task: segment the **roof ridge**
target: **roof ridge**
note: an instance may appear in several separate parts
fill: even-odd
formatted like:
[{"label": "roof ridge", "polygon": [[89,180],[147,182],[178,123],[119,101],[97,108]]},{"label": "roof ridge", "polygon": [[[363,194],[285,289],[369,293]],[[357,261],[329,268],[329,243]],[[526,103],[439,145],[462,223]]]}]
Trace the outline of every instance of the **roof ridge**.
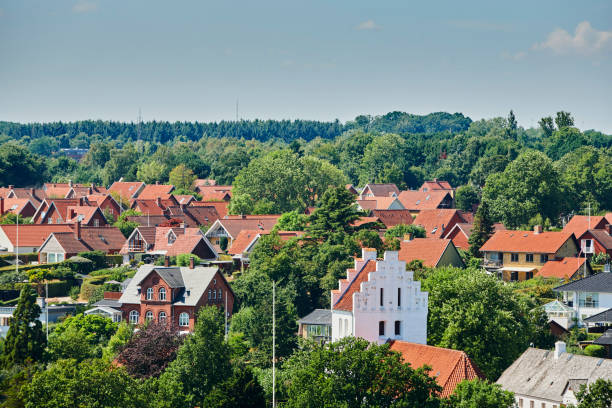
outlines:
[{"label": "roof ridge", "polygon": [[[334,304],[335,307],[344,296],[353,283],[360,275],[370,261],[373,261],[370,259],[366,261],[355,275],[348,283],[347,287],[342,291],[338,299]],[[347,279],[343,279],[347,281],[349,280]]]}]

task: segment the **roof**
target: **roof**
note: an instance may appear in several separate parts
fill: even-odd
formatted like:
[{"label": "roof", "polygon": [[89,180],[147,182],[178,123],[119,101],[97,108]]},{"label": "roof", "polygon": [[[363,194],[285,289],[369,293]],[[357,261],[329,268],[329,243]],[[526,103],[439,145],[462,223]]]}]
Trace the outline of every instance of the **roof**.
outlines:
[{"label": "roof", "polygon": [[[72,230],[71,226],[67,224],[19,224],[19,247],[39,247],[48,238],[51,233],[58,232],[71,232]],[[10,242],[14,245],[16,244],[17,234],[17,225],[0,225],[0,229],[2,229],[7,236]]]},{"label": "roof", "polygon": [[360,291],[361,283],[368,281],[368,273],[376,271],[376,260],[368,260],[361,268],[343,292],[342,292],[332,308],[335,310],[353,311],[353,294]]},{"label": "roof", "polygon": [[[99,250],[107,253],[111,253],[117,252],[121,249],[125,242],[125,238],[119,229],[115,227],[89,227],[81,226],[81,240],[77,239],[75,232],[72,229],[68,232],[56,232],[49,236],[48,240],[55,238],[67,254],[77,253],[86,251]],[[42,244],[39,252],[44,249]]]},{"label": "roof", "polygon": [[[75,222],[80,220],[83,224],[88,224],[96,213],[100,212],[100,216],[104,217],[99,207],[89,206],[67,206],[67,213],[66,222],[70,223]],[[74,217],[70,216],[74,213]]]},{"label": "roof", "polygon": [[170,247],[167,251],[166,256],[176,256],[182,254],[190,254],[198,244],[200,241],[204,241],[209,247],[214,254],[215,252],[214,248],[202,234],[194,235],[182,234],[184,235],[179,235],[175,241]]},{"label": "roof", "polygon": [[195,198],[193,195],[174,195],[175,199],[177,200],[178,204],[188,204],[192,201],[196,199]]},{"label": "roof", "polygon": [[212,186],[216,185],[216,180],[212,179],[196,179],[194,182],[194,187],[205,186]]},{"label": "roof", "polygon": [[52,198],[67,198],[69,194],[72,190],[72,187],[65,183],[45,183],[43,188],[47,197]]},{"label": "roof", "polygon": [[207,191],[203,192],[199,192],[202,198],[202,200],[209,201],[228,201],[231,197],[231,192],[229,191]]},{"label": "roof", "polygon": [[122,314],[121,310],[117,309],[122,305],[117,306],[117,308],[110,307],[110,306],[99,305],[94,304],[95,307],[92,308],[85,311],[84,312],[85,315],[91,314],[95,312],[96,311],[102,311],[106,313],[111,315],[116,314]]},{"label": "roof", "polygon": [[612,308],[604,311],[591,316],[587,318],[582,319],[584,323],[603,323],[608,322],[608,323],[612,322]]},{"label": "roof", "polygon": [[397,196],[400,192],[400,191],[396,184],[392,183],[383,184],[367,183],[362,192],[369,187],[370,192],[376,197],[389,197],[393,192]]},{"label": "roof", "polygon": [[361,217],[351,223],[352,226],[357,227],[367,224],[371,223],[375,223],[379,221],[378,217]]},{"label": "roof", "polygon": [[471,380],[477,378],[485,379],[483,374],[465,352],[461,351],[409,342],[404,341],[390,340],[390,349],[402,354],[405,363],[409,363],[414,369],[427,365],[432,368],[428,375],[436,378],[436,381],[442,388],[441,396],[445,398],[450,396],[454,391],[458,383],[464,380]]},{"label": "roof", "polygon": [[228,251],[228,253],[232,255],[236,255],[244,253],[254,240],[258,238],[259,235],[265,233],[269,233],[269,231],[255,230],[241,230],[232,242],[232,244]]},{"label": "roof", "polygon": [[419,190],[422,191],[449,190],[453,190],[453,189],[449,182],[435,179],[431,181],[425,181]]},{"label": "roof", "polygon": [[171,195],[170,193],[174,190],[174,186],[170,185],[154,184],[150,184],[145,186],[138,196],[138,199],[157,199],[158,197],[163,199],[167,198]]},{"label": "roof", "polygon": [[31,199],[35,205],[39,205],[42,200],[47,197],[44,190],[40,189],[28,188],[15,188],[11,189],[7,188],[3,188],[0,192],[1,195],[6,198],[10,195],[12,199],[13,198],[24,198]]},{"label": "roof", "polygon": [[127,182],[117,181],[110,186],[108,190],[110,192],[115,192],[119,194],[123,199],[130,199],[136,196],[138,192],[145,184],[142,182]]},{"label": "roof", "polygon": [[410,241],[400,241],[399,259],[408,263],[415,260],[419,260],[423,261],[423,265],[427,267],[436,267],[442,256],[447,249],[452,243],[451,239],[428,238],[415,238]]},{"label": "roof", "polygon": [[203,206],[208,207],[214,207],[219,215],[220,218],[224,218],[228,213],[228,209],[229,203],[224,201],[216,202],[218,201],[192,201],[190,204],[191,207],[199,207]]},{"label": "roof", "polygon": [[460,220],[460,218],[457,210],[453,209],[425,209],[420,211],[414,220],[413,225],[419,225],[425,228],[426,236],[433,238],[433,237],[438,238],[442,237],[453,221],[453,219]]},{"label": "roof", "polygon": [[411,210],[435,209],[439,207],[446,198],[451,196],[448,191],[437,191],[425,192],[410,190],[403,191],[399,194],[398,198],[404,207]]},{"label": "roof", "polygon": [[156,272],[171,288],[181,288],[185,286],[182,275],[180,267],[160,267],[153,269],[147,274],[137,281],[137,284],[140,285],[145,278],[152,272]]},{"label": "roof", "polygon": [[3,198],[4,202],[4,212],[10,212],[16,214],[20,214],[26,206],[30,205],[35,210],[36,208],[29,198]]},{"label": "roof", "polygon": [[[74,254],[82,252],[91,251],[81,240],[76,239],[74,232],[58,232],[50,235],[48,240],[45,243],[53,239],[55,239],[64,250],[68,254]],[[44,245],[43,243],[40,249],[43,249]]]},{"label": "roof", "polygon": [[[138,270],[132,280],[130,281],[119,300],[123,304],[140,304],[140,295],[137,288],[139,284],[153,269],[159,273],[166,269],[179,270],[184,289],[172,304],[177,305],[196,306],[198,302],[202,297],[206,289],[218,271],[218,267],[205,267],[197,266],[193,269],[186,267],[163,267],[151,265],[143,265]],[[173,279],[178,279],[173,271],[172,273]],[[177,280],[172,284],[180,284]],[[170,279],[169,275],[166,275]]]},{"label": "roof", "polygon": [[[232,218],[220,219],[215,222],[221,224],[230,236],[233,239],[237,237],[240,231],[245,230],[261,230],[259,231],[271,230],[277,222],[279,216],[270,217],[262,216],[257,216],[257,218]],[[209,230],[212,230],[212,226]]]},{"label": "roof", "polygon": [[310,313],[299,320],[298,321],[299,324],[320,325],[327,325],[331,326],[332,322],[332,313],[330,309],[316,309]]},{"label": "roof", "polygon": [[563,229],[564,232],[569,232],[574,233],[575,237],[578,238],[585,232],[590,229],[603,229],[606,223],[604,216],[594,216],[574,215],[566,225]]},{"label": "roof", "polygon": [[578,271],[582,268],[585,262],[585,258],[573,257],[568,257],[558,260],[550,260],[544,264],[544,265],[535,276],[538,276],[546,278],[550,278],[569,279]]},{"label": "roof", "polygon": [[177,201],[173,198],[164,198],[159,200],[155,199],[143,199],[137,198],[131,203],[131,208],[136,210],[144,214],[155,215],[163,215],[165,210],[167,206],[171,206],[176,205]]},{"label": "roof", "polygon": [[558,300],[555,300],[550,302],[543,305],[544,310],[548,313],[551,312],[566,312],[575,313],[574,309],[566,305]]},{"label": "roof", "polygon": [[607,250],[611,250],[612,248],[612,237],[606,230],[600,229],[594,229],[586,231],[590,234]]},{"label": "roof", "polygon": [[177,206],[170,206],[166,208],[166,215],[169,217],[174,218],[178,216],[184,216],[193,222],[186,221],[186,224],[190,225],[193,223],[198,226],[203,225],[210,225],[220,218],[221,218],[217,210],[214,206],[188,206],[181,205]]},{"label": "roof", "polygon": [[603,272],[573,281],[555,288],[552,290],[560,292],[566,291],[589,292],[595,292],[612,293],[612,273]]},{"label": "roof", "polygon": [[556,360],[553,351],[532,348],[528,348],[510,367],[506,369],[497,381],[505,390],[511,391],[519,395],[524,395],[562,403],[562,396],[571,380],[585,379],[590,383],[599,378],[612,378],[612,360],[573,354],[563,353]]},{"label": "roof", "polygon": [[374,209],[371,214],[376,217],[388,228],[401,224],[409,225],[413,223],[413,218],[409,210],[406,209],[402,210],[398,210]]},{"label": "roof", "polygon": [[111,299],[103,299],[94,303],[93,306],[104,306],[114,308],[119,308],[121,307],[121,303],[117,300]]},{"label": "roof", "polygon": [[599,338],[593,341],[593,344],[602,345],[612,345],[612,329],[609,329],[601,335]]},{"label": "roof", "polygon": [[481,252],[493,251],[496,252],[521,252],[551,254],[556,253],[569,239],[573,239],[573,234],[565,231],[555,232],[542,232],[537,234],[532,231],[498,230],[487,241],[480,249]]}]

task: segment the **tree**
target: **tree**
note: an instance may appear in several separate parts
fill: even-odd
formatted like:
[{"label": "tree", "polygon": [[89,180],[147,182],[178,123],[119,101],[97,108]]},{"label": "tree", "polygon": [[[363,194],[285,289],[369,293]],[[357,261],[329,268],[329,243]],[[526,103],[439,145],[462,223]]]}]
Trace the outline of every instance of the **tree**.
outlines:
[{"label": "tree", "polygon": [[182,339],[176,330],[173,330],[168,324],[150,323],[133,335],[129,341],[122,349],[117,359],[118,362],[124,366],[129,374],[137,378],[143,378],[156,377],[160,375],[171,361],[176,357],[177,350],[181,343]]},{"label": "tree", "polygon": [[512,109],[510,111],[507,119],[506,134],[509,139],[516,140],[517,138],[517,133],[518,127],[515,115]]},{"label": "tree", "polygon": [[387,344],[379,345],[352,337],[348,337],[330,344],[309,344],[305,349],[298,351],[285,363],[287,391],[286,407],[390,407],[394,406],[411,407],[439,407],[438,395],[441,389],[434,379],[428,375],[424,368],[413,369],[409,364],[404,364],[401,354],[390,351]]},{"label": "tree", "polygon": [[611,406],[612,402],[612,381],[601,378],[587,386],[585,385],[581,385],[580,390],[576,393],[576,397],[579,402],[578,408],[607,408]]},{"label": "tree", "polygon": [[558,130],[553,132],[551,136],[545,142],[545,152],[552,160],[557,160],[566,154],[576,150],[588,143],[586,138],[577,128],[571,127],[563,127]]},{"label": "tree", "polygon": [[313,157],[308,156],[300,157],[300,162],[306,181],[305,189],[308,193],[307,199],[305,203],[307,207],[315,205],[316,200],[323,195],[326,190],[331,187],[335,187],[346,186],[347,180],[342,172],[328,161]]},{"label": "tree", "polygon": [[426,238],[426,232],[423,227],[412,224],[397,224],[387,230],[384,234],[385,238],[398,238],[402,241],[406,235],[410,235],[413,238]]},{"label": "tree", "polygon": [[137,172],[137,176],[138,180],[143,182],[147,184],[153,184],[156,182],[162,181],[166,178],[167,172],[165,165],[157,161],[153,160],[154,161],[145,162],[139,165]]},{"label": "tree", "polygon": [[495,154],[491,155],[487,154],[484,157],[480,157],[472,169],[469,176],[471,182],[480,187],[484,186],[486,180],[489,175],[494,173],[503,172],[510,161],[506,155]]},{"label": "tree", "polygon": [[543,118],[538,122],[542,131],[543,131],[544,135],[545,139],[546,138],[550,137],[555,129],[553,119],[553,118],[549,116]]},{"label": "tree", "polygon": [[115,367],[99,359],[93,360],[86,360],[79,363],[75,360],[60,360],[50,365],[47,369],[36,374],[30,383],[23,387],[20,395],[25,402],[25,408],[47,408],[86,407],[113,408],[117,407],[136,408],[148,405],[149,396],[141,390],[139,383],[130,377],[122,367]]},{"label": "tree", "polygon": [[273,229],[276,231],[302,231],[306,228],[307,220],[308,216],[300,213],[296,211],[293,211],[282,214],[279,218]]},{"label": "tree", "polygon": [[541,152],[527,151],[518,156],[502,173],[494,173],[488,177],[483,192],[482,202],[488,202],[493,220],[504,222],[507,227],[514,228],[526,223],[532,217],[540,213],[544,218],[557,219],[561,209],[562,193],[560,186],[559,174],[554,167],[552,161]]},{"label": "tree", "polygon": [[17,364],[21,364],[38,361],[42,358],[45,346],[45,336],[42,330],[42,324],[39,318],[41,311],[40,307],[36,303],[36,292],[29,286],[24,286],[21,291],[17,306],[10,321],[6,338],[3,343],[1,359],[2,365],[7,368]]},{"label": "tree", "polygon": [[187,190],[192,188],[196,177],[192,170],[187,168],[183,164],[179,164],[170,172],[169,177],[169,183],[179,189],[185,189]]},{"label": "tree", "polygon": [[15,214],[11,212],[6,213],[0,217],[0,225],[13,225],[17,223],[17,220],[20,225],[27,224],[32,224],[32,218],[30,217],[23,217],[20,215]]},{"label": "tree", "polygon": [[483,201],[479,206],[474,217],[472,232],[468,240],[470,246],[469,251],[472,256],[477,258],[481,257],[480,249],[494,232],[494,228],[493,223],[490,217],[489,207],[487,202]]},{"label": "tree", "polygon": [[563,111],[556,112],[555,123],[557,125],[557,130],[561,130],[567,127],[571,127],[574,126],[574,119],[571,115],[571,113]]},{"label": "tree", "polygon": [[109,340],[107,345],[103,351],[103,357],[107,360],[112,361],[115,357],[131,339],[134,333],[134,327],[126,322],[121,322],[119,325],[117,330],[113,336]]},{"label": "tree", "polygon": [[230,372],[229,348],[224,339],[224,322],[222,312],[214,306],[201,308],[192,334],[186,338],[183,344],[178,350],[176,358],[169,364],[164,372],[160,377],[159,387],[160,400],[165,402],[165,406],[178,407],[206,406],[204,402],[207,395],[214,387],[224,381]]},{"label": "tree", "polygon": [[474,205],[479,203],[479,190],[472,185],[465,185],[458,188],[455,195],[455,200],[457,208],[466,211],[472,211]]},{"label": "tree", "polygon": [[327,190],[320,199],[314,212],[309,218],[309,224],[306,230],[316,239],[321,239],[325,240],[339,232],[350,233],[355,229],[351,225],[353,221],[357,220],[361,215],[358,210],[352,194],[345,187],[335,187]]},{"label": "tree", "polygon": [[80,362],[86,359],[98,357],[101,350],[89,342],[85,331],[74,326],[70,326],[65,330],[60,333],[52,333],[49,338],[48,352],[50,361],[55,361],[61,359],[73,359]]},{"label": "tree", "polygon": [[18,186],[31,186],[36,185],[46,178],[46,172],[47,168],[43,158],[31,153],[25,148],[14,142],[9,142],[0,146],[0,184],[5,186],[11,184]]},{"label": "tree", "polygon": [[234,369],[231,377],[214,388],[206,397],[203,406],[211,408],[257,408],[265,406],[266,403],[263,389],[254,376],[252,370],[248,367],[241,367]]},{"label": "tree", "polygon": [[130,236],[134,229],[138,227],[140,224],[134,221],[127,220],[129,216],[140,216],[143,214],[135,210],[131,209],[122,212],[117,218],[117,219],[113,226],[119,228],[123,235],[127,238]]},{"label": "tree", "polygon": [[375,137],[367,146],[364,152],[359,179],[360,183],[363,184],[374,182],[379,183],[395,183],[403,187],[412,177],[410,167],[410,163],[417,162],[415,152],[411,150],[405,139],[396,134],[389,133]]},{"label": "tree", "polygon": [[119,323],[114,322],[110,319],[100,315],[94,314],[85,315],[81,313],[74,316],[70,316],[68,317],[54,328],[52,335],[60,335],[70,328],[74,328],[83,332],[85,340],[89,342],[92,345],[102,344],[104,346],[116,331]]},{"label": "tree", "polygon": [[486,381],[486,380],[475,379],[473,380],[465,380],[459,383],[452,394],[449,398],[446,404],[449,408],[508,408],[512,407],[515,401],[513,393],[502,389],[500,385]]}]

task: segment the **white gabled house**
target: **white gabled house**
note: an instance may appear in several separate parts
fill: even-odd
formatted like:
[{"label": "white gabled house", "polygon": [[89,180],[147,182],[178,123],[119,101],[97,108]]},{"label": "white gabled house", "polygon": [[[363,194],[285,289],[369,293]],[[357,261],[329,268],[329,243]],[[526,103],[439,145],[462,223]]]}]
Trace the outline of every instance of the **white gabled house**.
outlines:
[{"label": "white gabled house", "polygon": [[612,308],[612,275],[606,267],[603,272],[570,282],[555,288],[554,291],[563,293],[563,302],[569,307],[574,309],[579,326],[584,326],[583,320]]},{"label": "white gabled house", "polygon": [[386,251],[383,259],[377,259],[376,249],[363,248],[361,259],[355,259],[355,268],[347,270],[347,278],[339,281],[339,290],[333,290],[331,295],[332,311],[332,342],[347,336],[360,337],[372,342],[383,343],[390,339],[426,344],[427,334],[428,293],[421,291],[420,281],[413,281],[413,272],[406,270],[406,263],[399,260],[397,251]]}]

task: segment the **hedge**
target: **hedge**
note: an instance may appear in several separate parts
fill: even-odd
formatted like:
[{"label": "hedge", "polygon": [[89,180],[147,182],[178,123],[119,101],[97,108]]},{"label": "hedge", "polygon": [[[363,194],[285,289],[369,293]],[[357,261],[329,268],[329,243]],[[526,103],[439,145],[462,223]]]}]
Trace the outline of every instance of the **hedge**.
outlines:
[{"label": "hedge", "polygon": [[[41,268],[46,269],[50,269],[61,265],[61,263],[52,263],[48,264],[33,264],[21,266],[18,267],[19,271],[28,271],[28,270]],[[0,267],[0,273],[15,271],[15,265],[9,265],[11,266]]]},{"label": "hedge", "polygon": [[[19,258],[22,262],[27,264],[36,261],[38,261],[38,253],[19,253]],[[4,261],[8,263],[7,261],[11,261],[12,262],[15,258],[15,254],[1,254],[0,256],[0,260]]]},{"label": "hedge", "polygon": [[[49,281],[48,284],[48,297],[61,297],[68,296],[72,284],[67,281]],[[28,285],[35,289],[39,288],[37,283],[17,283],[13,285],[15,290],[21,290],[24,286]],[[40,286],[42,293],[39,294],[44,296],[45,292],[45,285],[41,283]]]},{"label": "hedge", "polygon": [[113,255],[106,255],[106,262],[109,267],[113,267],[116,265],[122,265],[123,263],[123,257],[124,256],[115,254]]},{"label": "hedge", "polygon": [[101,275],[92,278],[86,279],[81,286],[81,290],[80,293],[81,297],[85,300],[89,300],[95,293],[104,283],[104,282],[110,275]]}]

